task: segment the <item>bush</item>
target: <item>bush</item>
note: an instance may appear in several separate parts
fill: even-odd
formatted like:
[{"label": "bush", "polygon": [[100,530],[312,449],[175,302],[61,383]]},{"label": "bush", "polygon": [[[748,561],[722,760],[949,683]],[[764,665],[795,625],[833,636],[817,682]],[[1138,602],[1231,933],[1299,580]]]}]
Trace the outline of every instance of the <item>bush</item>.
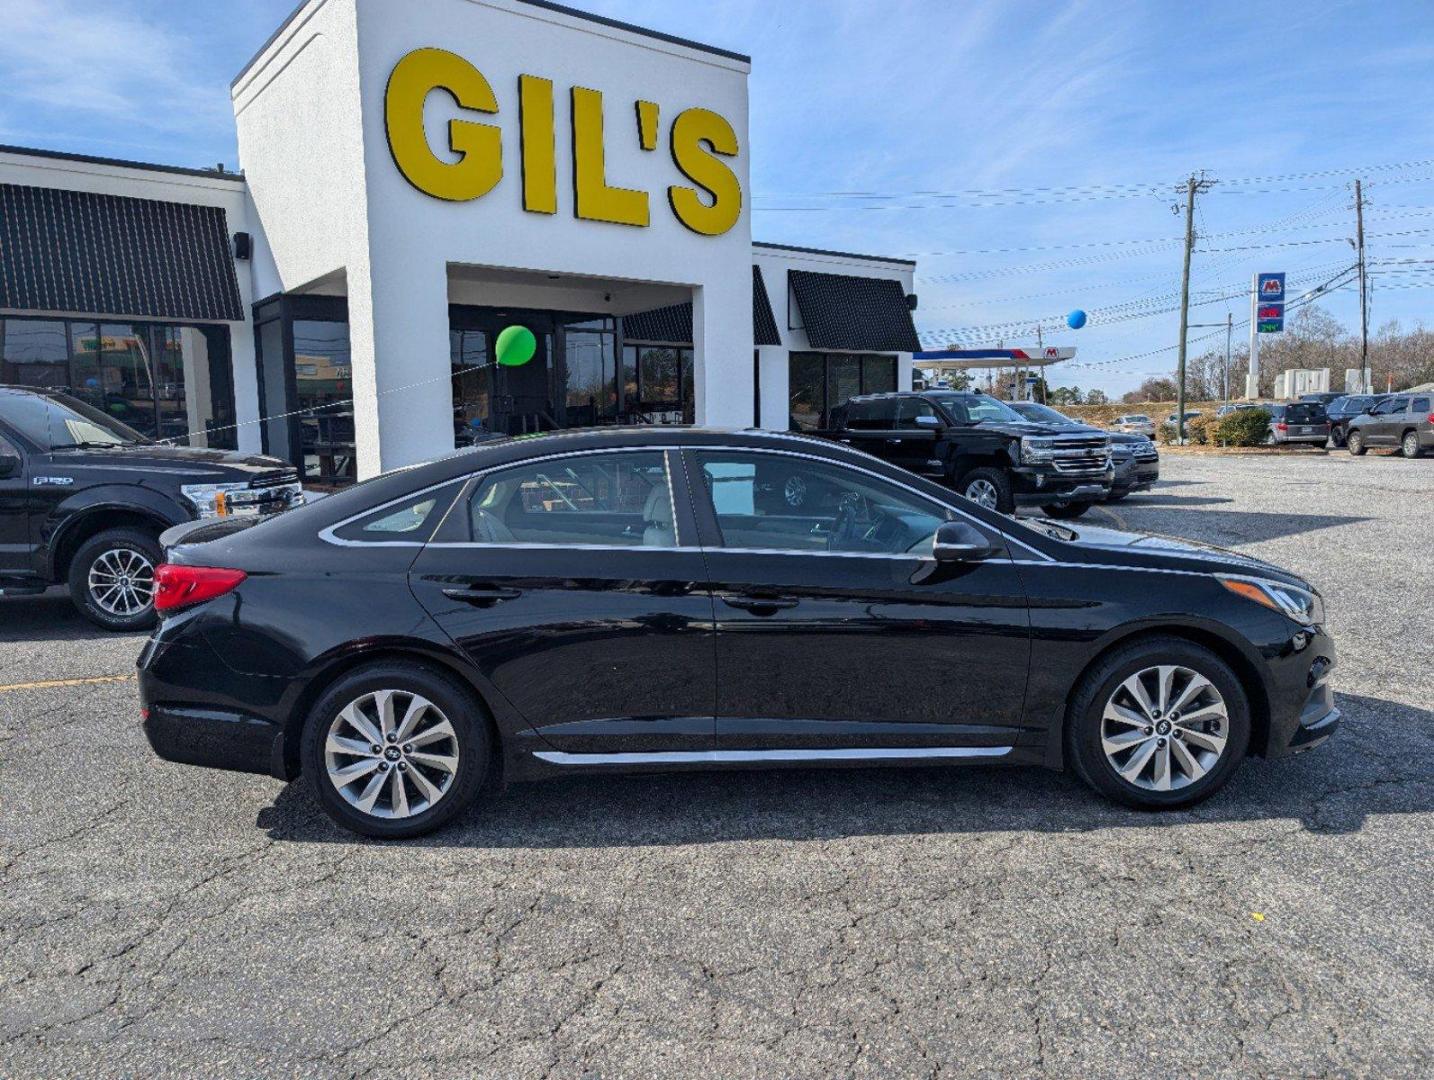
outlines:
[{"label": "bush", "polygon": [[1157,438],[1161,444],[1170,444],[1174,442],[1176,437],[1176,431],[1174,425],[1168,422],[1162,422],[1157,429]]},{"label": "bush", "polygon": [[1211,424],[1211,417],[1201,414],[1186,421],[1185,427],[1187,442],[1199,445],[1206,445],[1210,442],[1209,431]]},{"label": "bush", "polygon": [[1241,409],[1227,415],[1220,420],[1213,433],[1215,441],[1223,445],[1244,446],[1256,446],[1264,443],[1269,433],[1269,415],[1264,409]]}]

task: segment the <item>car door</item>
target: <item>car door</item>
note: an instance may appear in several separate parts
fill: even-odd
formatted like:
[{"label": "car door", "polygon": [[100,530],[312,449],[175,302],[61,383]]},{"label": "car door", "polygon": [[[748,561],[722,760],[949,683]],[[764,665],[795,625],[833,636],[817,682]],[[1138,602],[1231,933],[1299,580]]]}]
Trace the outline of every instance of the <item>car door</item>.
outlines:
[{"label": "car door", "polygon": [[1366,426],[1362,425],[1368,443],[1374,445],[1394,445],[1398,443],[1401,421],[1409,405],[1410,397],[1402,396],[1388,399],[1375,408],[1372,414],[1372,422]]},{"label": "car door", "polygon": [[21,451],[18,441],[8,437],[4,431],[0,429],[0,576],[26,574],[32,571],[31,515],[30,499],[25,456]]},{"label": "car door", "polygon": [[413,590],[425,608],[474,663],[482,675],[556,752],[584,754],[710,750],[714,739],[715,669],[713,605],[687,497],[672,485],[678,458],[665,450],[627,449],[553,456],[494,469],[475,477],[410,569]]},{"label": "car door", "polygon": [[[717,741],[719,752],[852,751],[849,756],[909,756],[912,749],[997,756],[1016,743],[1030,659],[1030,632],[1026,598],[1000,533],[980,525],[996,551],[989,559],[945,571],[930,559],[932,536],[942,521],[971,520],[950,507],[867,469],[793,452],[697,448],[683,453],[712,584],[717,623]],[[763,491],[765,474],[802,473],[808,489],[831,493],[797,514],[770,515]]]}]

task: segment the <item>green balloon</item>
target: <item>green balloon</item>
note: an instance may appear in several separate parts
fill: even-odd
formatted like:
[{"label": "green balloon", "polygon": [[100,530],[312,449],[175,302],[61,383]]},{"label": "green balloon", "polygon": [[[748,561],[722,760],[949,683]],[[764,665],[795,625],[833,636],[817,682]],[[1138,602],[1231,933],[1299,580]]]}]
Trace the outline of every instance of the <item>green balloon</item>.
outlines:
[{"label": "green balloon", "polygon": [[496,348],[496,358],[498,363],[505,366],[520,366],[529,362],[536,353],[537,342],[533,333],[524,326],[513,325],[503,329],[497,337]]}]

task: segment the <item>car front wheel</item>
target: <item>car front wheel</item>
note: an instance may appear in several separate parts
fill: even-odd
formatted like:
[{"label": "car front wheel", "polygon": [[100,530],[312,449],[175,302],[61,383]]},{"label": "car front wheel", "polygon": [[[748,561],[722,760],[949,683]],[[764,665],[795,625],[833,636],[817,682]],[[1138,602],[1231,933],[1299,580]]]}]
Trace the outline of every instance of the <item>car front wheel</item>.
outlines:
[{"label": "car front wheel", "polygon": [[1100,661],[1078,684],[1067,715],[1067,750],[1075,769],[1088,784],[1116,801],[1138,808],[1180,808],[1200,802],[1222,788],[1247,751],[1250,734],[1248,698],[1233,671],[1215,653],[1184,639],[1158,637],[1118,650]]},{"label": "car front wheel", "polygon": [[302,768],[322,808],[340,827],[368,836],[391,839],[408,838],[431,832],[452,820],[473,802],[487,774],[492,752],[487,724],[473,695],[448,676],[418,663],[394,662],[360,668],[342,677],[318,700],[307,720],[301,742]]},{"label": "car front wheel", "polygon": [[125,528],[107,530],[96,535],[80,546],[71,561],[68,577],[71,598],[80,612],[98,627],[115,632],[137,632],[151,628],[156,618],[153,604],[155,567],[161,562],[161,548],[154,536],[141,530]]},{"label": "car front wheel", "polygon": [[1359,431],[1352,431],[1348,433],[1346,445],[1349,453],[1354,456],[1361,456],[1365,454],[1367,448],[1365,445],[1364,438]]},{"label": "car front wheel", "polygon": [[985,508],[1008,514],[1014,510],[1014,501],[1010,480],[1003,470],[991,467],[980,467],[971,471],[961,478],[956,488],[962,495]]}]

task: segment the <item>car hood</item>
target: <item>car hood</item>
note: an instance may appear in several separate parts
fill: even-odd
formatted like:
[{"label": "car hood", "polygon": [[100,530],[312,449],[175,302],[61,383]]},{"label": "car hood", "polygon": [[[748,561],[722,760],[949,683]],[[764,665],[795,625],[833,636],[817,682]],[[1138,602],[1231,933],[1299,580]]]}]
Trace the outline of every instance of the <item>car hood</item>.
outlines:
[{"label": "car hood", "polygon": [[58,464],[149,469],[170,473],[181,472],[191,476],[197,482],[241,481],[278,471],[295,471],[291,464],[279,458],[226,450],[171,446],[159,444],[143,444],[132,446],[125,445],[99,449],[63,449],[52,452],[52,460]]},{"label": "car hood", "polygon": [[1309,583],[1291,571],[1243,553],[1192,540],[1149,533],[1126,531],[1078,523],[1072,525],[1056,522],[1062,528],[1069,528],[1078,535],[1076,539],[1062,542],[1071,561],[1149,569],[1183,570],[1200,573],[1224,573],[1271,578],[1310,589]]},{"label": "car hood", "polygon": [[1082,425],[1067,425],[1045,424],[1032,421],[1016,422],[987,422],[973,426],[974,431],[997,432],[1015,436],[1076,437],[1099,436],[1104,437],[1111,434],[1103,429]]}]

